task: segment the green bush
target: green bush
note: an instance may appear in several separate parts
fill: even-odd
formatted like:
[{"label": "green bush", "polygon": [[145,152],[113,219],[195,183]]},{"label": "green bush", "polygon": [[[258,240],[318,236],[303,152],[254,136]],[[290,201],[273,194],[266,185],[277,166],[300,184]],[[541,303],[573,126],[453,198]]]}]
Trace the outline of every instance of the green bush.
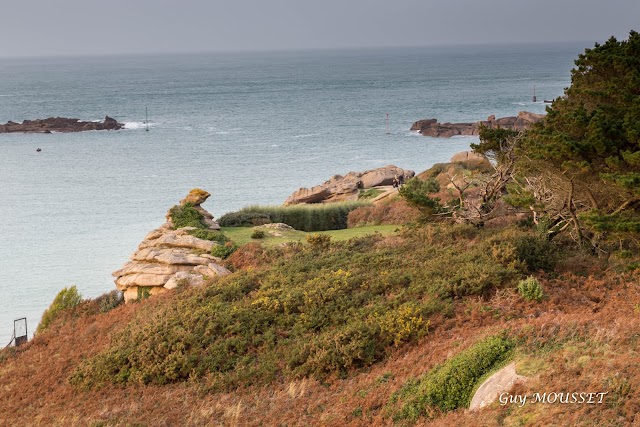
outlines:
[{"label": "green bush", "polygon": [[219,258],[226,259],[234,252],[238,249],[238,245],[232,242],[228,242],[223,245],[216,245],[212,248],[210,253],[214,256]]},{"label": "green bush", "polygon": [[411,205],[420,209],[423,213],[430,214],[438,212],[441,208],[438,198],[433,198],[428,195],[431,194],[436,193],[441,190],[438,183],[433,177],[426,180],[422,180],[418,178],[412,178],[405,183],[399,190],[399,194]]},{"label": "green bush", "polygon": [[223,232],[207,229],[197,229],[188,231],[188,235],[189,234],[200,239],[214,241],[218,243],[223,244],[229,241],[229,239]]},{"label": "green bush", "polygon": [[262,212],[254,212],[245,210],[245,209],[235,212],[231,212],[223,215],[219,220],[219,224],[224,227],[252,227],[267,224],[273,222],[269,214]]},{"label": "green bush", "polygon": [[431,408],[447,411],[468,407],[474,390],[478,382],[483,376],[508,359],[515,345],[514,341],[505,335],[496,335],[484,339],[433,369],[420,379],[411,380],[398,391],[391,396],[390,403],[394,420],[400,420],[407,419],[414,420],[419,417],[428,415]]},{"label": "green bush", "polygon": [[122,292],[116,290],[104,294],[96,298],[95,301],[97,302],[100,312],[103,313],[107,312],[115,308],[120,305],[124,302],[124,298]]},{"label": "green bush", "polygon": [[64,310],[75,308],[83,300],[75,285],[68,288],[64,288],[58,293],[49,307],[44,313],[40,322],[36,330],[36,334],[40,333],[48,328],[59,316]]},{"label": "green bush", "polygon": [[518,290],[520,294],[525,300],[530,301],[534,301],[538,302],[542,300],[544,296],[543,290],[538,280],[534,276],[530,276],[525,279],[520,281],[518,284]]},{"label": "green bush", "polygon": [[254,239],[263,239],[265,236],[265,232],[261,230],[254,230],[251,235],[251,238]]},{"label": "green bush", "polygon": [[187,227],[193,227],[203,229],[208,227],[205,225],[203,215],[195,209],[193,204],[189,203],[185,203],[184,205],[175,205],[170,209],[169,214],[175,230],[176,229]]},{"label": "green bush", "polygon": [[383,193],[383,190],[378,189],[374,188],[369,188],[371,189],[364,190],[360,190],[358,197],[359,200],[368,200],[376,198],[378,196]]},{"label": "green bush", "polygon": [[269,223],[284,223],[298,230],[310,232],[341,229],[347,228],[348,213],[357,208],[370,204],[365,202],[342,202],[336,203],[283,206],[250,206],[239,211],[226,214],[219,219],[220,225],[224,227],[254,226]]},{"label": "green bush", "polygon": [[527,268],[530,272],[535,272],[539,270],[547,271],[551,271],[554,267],[557,261],[557,250],[553,243],[542,237],[526,235],[517,238],[515,242],[517,258],[526,264]]}]

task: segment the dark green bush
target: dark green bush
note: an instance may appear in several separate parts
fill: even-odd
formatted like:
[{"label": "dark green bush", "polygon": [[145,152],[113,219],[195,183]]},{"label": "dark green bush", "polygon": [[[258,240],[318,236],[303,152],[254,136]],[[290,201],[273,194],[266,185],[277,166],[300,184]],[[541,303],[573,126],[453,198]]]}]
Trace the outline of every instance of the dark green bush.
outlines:
[{"label": "dark green bush", "polygon": [[104,313],[109,311],[115,308],[120,305],[124,302],[124,298],[122,292],[116,290],[104,294],[96,298],[95,300],[98,305],[100,312]]},{"label": "dark green bush", "polygon": [[238,245],[237,245],[232,242],[228,242],[223,245],[216,245],[212,248],[210,253],[214,256],[219,258],[226,259],[234,252],[238,249]]},{"label": "dark green bush", "polygon": [[337,203],[283,206],[250,206],[239,211],[226,214],[221,217],[219,221],[220,225],[224,227],[253,226],[269,223],[284,223],[296,229],[309,232],[342,229],[347,228],[348,213],[359,207],[368,206],[367,202],[342,202]]},{"label": "dark green bush", "polygon": [[392,411],[395,420],[409,419],[414,420],[422,416],[427,416],[429,408],[437,408],[443,411],[448,411],[469,406],[473,391],[479,380],[487,373],[506,360],[515,346],[515,342],[504,334],[486,338],[433,369],[420,379],[410,381],[391,397],[390,402],[391,408],[397,408],[399,403],[400,408]]},{"label": "dark green bush", "polygon": [[429,194],[437,193],[440,189],[438,182],[433,177],[426,180],[422,180],[418,178],[412,178],[405,183],[399,190],[399,194],[411,205],[416,207],[426,214],[430,214],[438,212],[441,208],[438,198],[429,197]]},{"label": "dark green bush", "polygon": [[184,205],[175,205],[170,209],[169,214],[175,230],[184,227],[207,228],[206,223],[205,225],[203,215],[195,209],[193,204],[189,203],[185,203]]},{"label": "dark green bush", "polygon": [[242,211],[232,212],[223,215],[218,222],[223,227],[249,227],[267,224],[273,222],[269,214],[261,212],[252,212],[241,210]]},{"label": "dark green bush", "polygon": [[64,310],[70,309],[74,308],[80,304],[82,300],[82,296],[78,291],[75,285],[68,288],[64,288],[58,293],[49,307],[44,313],[40,322],[36,330],[36,334],[40,333],[49,327],[59,316]]},{"label": "dark green bush", "polygon": [[265,236],[265,232],[261,230],[254,230],[251,235],[251,238],[254,239],[263,239]]},{"label": "dark green bush", "polygon": [[188,235],[189,234],[200,239],[214,241],[218,243],[223,244],[229,241],[229,239],[223,232],[207,229],[197,229],[188,231]]},{"label": "dark green bush", "polygon": [[539,270],[550,271],[554,268],[558,258],[557,250],[554,244],[542,237],[529,235],[518,237],[515,242],[517,258],[526,264],[528,271],[535,272]]}]

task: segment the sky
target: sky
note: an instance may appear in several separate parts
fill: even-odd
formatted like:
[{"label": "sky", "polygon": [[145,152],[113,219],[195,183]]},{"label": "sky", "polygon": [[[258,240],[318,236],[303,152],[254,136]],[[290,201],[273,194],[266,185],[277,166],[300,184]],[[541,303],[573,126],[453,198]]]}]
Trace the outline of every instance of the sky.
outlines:
[{"label": "sky", "polygon": [[181,52],[277,50],[327,48],[342,48],[531,42],[601,42],[612,36],[625,39],[631,30],[640,30],[640,0],[339,0],[55,0],[3,0],[0,4],[0,57]]}]

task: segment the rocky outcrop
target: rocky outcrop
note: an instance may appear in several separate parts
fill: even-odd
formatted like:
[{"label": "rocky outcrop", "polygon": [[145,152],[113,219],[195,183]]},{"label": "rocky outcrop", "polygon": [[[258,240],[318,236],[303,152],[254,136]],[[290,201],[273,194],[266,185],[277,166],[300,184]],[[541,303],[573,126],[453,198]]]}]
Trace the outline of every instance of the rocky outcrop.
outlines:
[{"label": "rocky outcrop", "polygon": [[21,123],[17,123],[10,121],[3,125],[0,125],[0,133],[43,133],[62,132],[66,133],[73,132],[78,132],[94,130],[117,130],[121,129],[125,126],[112,118],[106,115],[104,122],[87,122],[72,118],[51,117],[46,119],[25,120]]},{"label": "rocky outcrop", "polygon": [[417,131],[424,136],[439,137],[445,138],[460,135],[478,135],[481,124],[482,125],[489,128],[499,128],[518,130],[523,130],[535,123],[539,122],[544,119],[544,115],[523,111],[516,116],[506,117],[496,119],[495,115],[490,116],[484,121],[480,121],[472,123],[438,123],[436,119],[426,119],[417,121],[412,125],[411,130]]},{"label": "rocky outcrop", "polygon": [[357,200],[361,189],[366,189],[381,186],[391,185],[396,176],[403,176],[405,180],[414,176],[416,172],[409,170],[405,170],[396,166],[389,165],[384,167],[362,172],[350,172],[344,176],[339,175],[335,175],[323,184],[309,188],[301,188],[290,195],[283,204],[285,205],[319,203],[325,203],[343,201],[350,201]]},{"label": "rocky outcrop", "polygon": [[[130,261],[114,273],[116,287],[123,292],[126,302],[136,300],[142,295],[155,295],[176,287],[181,284],[196,286],[202,285],[207,278],[226,275],[230,273],[221,263],[221,259],[215,257],[210,254],[211,249],[219,243],[201,239],[189,234],[195,227],[186,227],[175,229],[171,221],[171,216],[167,214],[167,222],[147,235],[139,245],[137,251],[131,256]],[[191,203],[208,221],[209,228],[215,230],[219,228],[212,215],[199,205],[211,195],[204,190],[194,189],[180,204]]]}]

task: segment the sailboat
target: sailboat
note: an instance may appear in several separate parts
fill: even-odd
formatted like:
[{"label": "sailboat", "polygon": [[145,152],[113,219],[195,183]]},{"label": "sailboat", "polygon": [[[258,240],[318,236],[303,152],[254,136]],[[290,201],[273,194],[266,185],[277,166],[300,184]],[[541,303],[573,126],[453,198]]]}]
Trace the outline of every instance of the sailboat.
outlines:
[{"label": "sailboat", "polygon": [[148,115],[148,107],[145,107],[145,114],[146,118],[145,122],[146,126],[145,131],[149,132]]}]

